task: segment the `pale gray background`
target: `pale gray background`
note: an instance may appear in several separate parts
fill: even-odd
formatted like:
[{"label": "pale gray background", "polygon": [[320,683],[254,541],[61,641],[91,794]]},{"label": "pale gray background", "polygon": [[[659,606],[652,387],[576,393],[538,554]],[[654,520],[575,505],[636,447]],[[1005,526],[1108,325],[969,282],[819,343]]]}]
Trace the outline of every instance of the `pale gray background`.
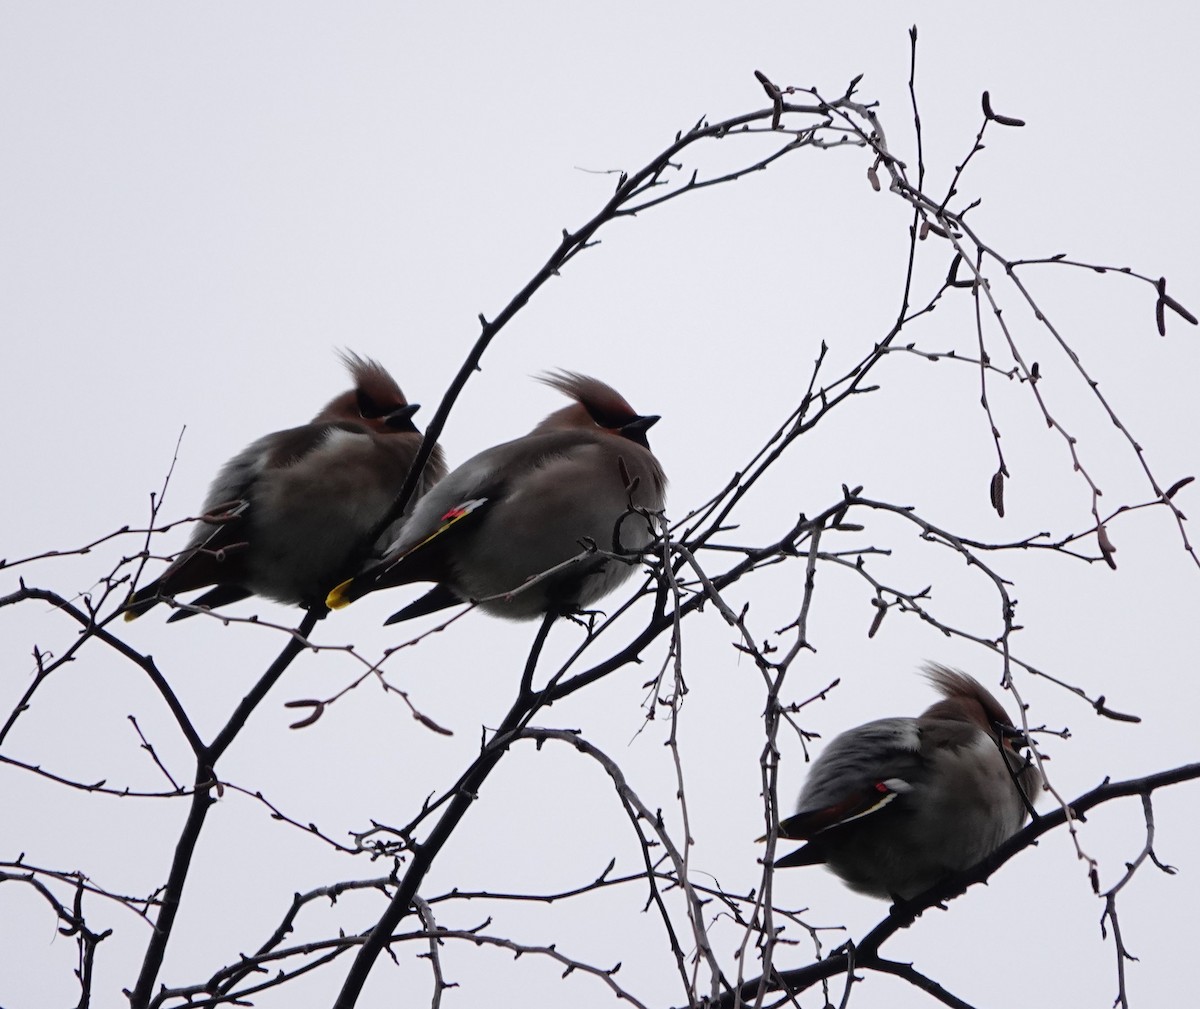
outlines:
[{"label": "pale gray background", "polygon": [[[932,191],[941,192],[978,128],[980,91],[1027,128],[993,132],[961,190],[985,197],[974,223],[1007,256],[1067,253],[1168,277],[1175,295],[1198,311],[1194,15],[1181,5],[1055,4],[336,4],[4,4],[0,21],[0,353],[4,378],[5,557],[75,546],[124,524],[140,525],[187,425],[164,516],[193,514],[216,467],[256,435],[303,421],[345,384],[333,347],[378,356],[429,415],[478,330],[539,267],[565,226],[578,226],[609,196],[614,177],[579,170],[636,169],[702,114],[717,118],[763,106],[753,71],[835,95],[859,72],[863,97],[879,99],[892,144],[911,158],[907,27],[921,27],[918,81]],[[697,194],[612,227],[502,333],[443,436],[450,463],[526,430],[561,401],[528,376],[555,365],[597,374],[662,421],[651,438],[672,479],[669,508],[677,516],[712,493],[789,411],[823,338],[844,367],[884,334],[898,303],[908,211],[894,196],[870,192],[862,151],[805,152],[735,185]],[[1197,573],[1164,512],[1114,522],[1120,571],[1013,556],[1025,658],[1145,716],[1141,726],[1112,725],[1044,681],[1019,680],[1036,722],[1071,726],[1073,739],[1043,744],[1063,793],[1195,759]],[[409,817],[422,796],[449,784],[505,709],[534,629],[478,616],[392,662],[392,678],[455,736],[434,737],[367,685],[306,731],[289,732],[285,700],[333,693],[358,671],[345,656],[302,657],[272,693],[224,762],[223,774],[332,834]],[[898,357],[886,363],[886,387],[802,440],[745,509],[743,539],[768,538],[798,511],[826,508],[846,481],[958,528],[1002,538],[1086,525],[1086,490],[1016,384],[993,391],[1013,475],[1004,522],[990,516],[986,483],[995,464],[972,372]],[[976,1005],[1109,1006],[1115,993],[1114,960],[1081,864],[1060,831],[943,913],[935,912],[887,946]],[[564,747],[507,757],[435,867],[426,896],[452,887],[544,891],[586,883],[612,856],[633,869],[639,853],[604,777]],[[1164,484],[1197,470],[1196,331],[1172,318],[1167,341],[1153,331],[1153,292],[1120,277],[1050,270],[1029,277],[1035,293],[1100,380]],[[232,793],[211,816],[161,979],[191,983],[262,941],[298,890],[385,869],[339,857]],[[683,742],[698,871],[742,892],[758,883],[760,678],[713,611],[689,624]],[[998,680],[997,660],[893,614],[868,642],[871,607],[861,582],[825,572],[811,619],[817,654],[795,667],[788,699],[801,699],[840,675],[844,685],[803,720],[826,737],[874,716],[918,712],[931,695],[911,671],[929,656]],[[72,777],[154,789],[163,783],[124,717],[134,713],[176,775],[188,776],[187,754],[141,674],[92,647],[40,693],[6,752]],[[89,872],[110,889],[145,893],[164,877],[185,803],[88,798],[3,769],[0,857]],[[1135,1005],[1177,1005],[1191,982],[1200,869],[1194,786],[1158,794],[1159,852],[1181,875],[1143,871],[1121,902]],[[638,886],[556,908],[457,906],[438,920],[544,944],[605,966],[624,961],[619,981],[654,1006],[681,1000],[662,931]],[[166,629],[158,612],[129,629],[131,643],[154,654],[208,736],[281,645],[277,634],[200,619]],[[675,784],[660,724],[637,736],[647,666],[624,671],[537,721],[580,728],[622,762],[647,803],[670,807]],[[74,947],[29,890],[0,889],[0,1006],[70,1005]],[[451,945],[445,1005],[613,1005],[608,988],[545,961]],[[1132,455],[1016,300],[1009,310],[1112,505],[1147,494]],[[866,540],[901,548],[879,571],[912,590],[936,580],[943,614],[995,633],[993,598],[952,558],[921,549],[901,524],[877,523]],[[886,910],[815,868],[778,876],[779,900],[860,937]],[[60,654],[73,633],[55,614],[27,604],[2,613],[4,711],[26,686],[33,643]],[[94,920],[119,929],[99,950],[98,1005],[123,1006],[147,933],[130,913],[91,900]],[[1135,800],[1096,812],[1082,834],[1110,885],[1142,844]],[[421,1005],[432,983],[415,945],[377,966],[361,1006]],[[376,653],[397,637],[377,625],[408,595],[369,598],[318,628],[319,639]],[[28,571],[32,582],[72,594],[88,590],[135,539]],[[803,571],[795,565],[748,589],[760,638],[794,616]],[[305,916],[298,938],[368,927],[382,906],[376,897],[350,897]],[[965,295],[917,334],[930,350],[974,346]],[[871,975],[851,1003],[860,1007],[929,1005],[905,984]],[[337,966],[258,1005],[325,1005],[345,970]],[[799,744],[787,737],[783,778],[788,803],[804,777]],[[712,937],[727,967],[740,934],[724,925]],[[728,145],[701,164],[733,163],[749,149]],[[239,609],[294,621],[297,613],[261,603]],[[926,282],[941,276],[947,257],[929,247]],[[578,633],[558,627],[549,650],[564,654]],[[783,966],[809,962],[802,942]]]}]

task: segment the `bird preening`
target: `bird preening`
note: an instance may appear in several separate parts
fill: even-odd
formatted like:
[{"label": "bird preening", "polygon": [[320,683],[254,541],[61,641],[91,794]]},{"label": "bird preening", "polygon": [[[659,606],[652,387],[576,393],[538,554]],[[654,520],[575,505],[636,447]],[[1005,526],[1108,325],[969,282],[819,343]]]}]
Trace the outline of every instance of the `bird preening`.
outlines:
[{"label": "bird preening", "polygon": [[[418,405],[409,403],[391,375],[377,362],[346,351],[341,355],[355,386],[332,400],[308,424],[262,436],[226,463],[213,481],[187,547],[155,581],[134,592],[125,605],[125,619],[132,620],[169,596],[214,586],[191,605],[214,608],[257,594],[285,603],[306,606],[320,604],[331,587],[357,570],[394,536],[400,519],[372,542],[370,532],[383,520],[399,494],[423,439],[412,419]],[[446,473],[440,447],[435,447],[423,470],[416,495],[423,493]],[[178,609],[169,621],[192,615],[195,609]]]},{"label": "bird preening", "polygon": [[801,793],[796,814],[780,822],[779,837],[807,841],[802,848],[775,861],[776,868],[824,863],[855,891],[883,898],[909,900],[951,873],[964,870],[989,855],[1025,823],[1043,781],[1038,769],[1015,745],[1028,743],[992,694],[966,673],[931,663],[924,668],[928,679],[943,697],[919,716],[878,719],[839,734],[813,764]]},{"label": "bird preening", "polygon": [[632,575],[635,557],[655,540],[653,516],[663,508],[667,478],[647,442],[646,431],[660,418],[637,413],[617,391],[595,378],[564,371],[542,376],[542,380],[574,401],[548,416],[527,435],[487,449],[460,465],[419,501],[383,558],[330,592],[326,603],[335,610],[372,591],[417,582],[434,582],[432,590],[391,617],[388,624],[456,604],[475,600],[488,613],[512,619],[527,619],[589,607]]}]

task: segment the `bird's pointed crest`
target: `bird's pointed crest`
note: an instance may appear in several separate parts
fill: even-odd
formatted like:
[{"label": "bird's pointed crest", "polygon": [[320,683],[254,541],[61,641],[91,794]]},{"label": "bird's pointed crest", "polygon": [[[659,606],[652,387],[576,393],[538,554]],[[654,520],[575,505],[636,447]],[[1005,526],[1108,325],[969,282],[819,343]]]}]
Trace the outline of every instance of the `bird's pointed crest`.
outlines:
[{"label": "bird's pointed crest", "polygon": [[390,373],[378,362],[371,358],[365,358],[350,350],[344,349],[337,354],[354,380],[357,405],[363,416],[371,419],[388,414],[408,404],[404,394]]},{"label": "bird's pointed crest", "polygon": [[[640,415],[631,406],[615,389],[598,379],[575,372],[564,370],[559,370],[538,376],[539,381],[561,392],[581,405],[594,422],[602,427],[617,430],[639,419]],[[550,416],[557,417],[566,411],[560,411]]]},{"label": "bird's pointed crest", "polygon": [[354,389],[340,394],[328,403],[313,419],[314,423],[333,421],[377,421],[376,427],[385,427],[387,418],[408,405],[403,392],[388,371],[378,362],[370,358],[365,358],[349,350],[339,350],[338,356],[346,367],[355,385]]},{"label": "bird's pointed crest", "polygon": [[1014,726],[1010,716],[995,697],[973,677],[965,673],[934,662],[926,662],[923,667],[924,674],[944,699],[931,706],[922,717],[948,717],[965,718],[974,722],[989,731],[993,731],[993,725]]}]

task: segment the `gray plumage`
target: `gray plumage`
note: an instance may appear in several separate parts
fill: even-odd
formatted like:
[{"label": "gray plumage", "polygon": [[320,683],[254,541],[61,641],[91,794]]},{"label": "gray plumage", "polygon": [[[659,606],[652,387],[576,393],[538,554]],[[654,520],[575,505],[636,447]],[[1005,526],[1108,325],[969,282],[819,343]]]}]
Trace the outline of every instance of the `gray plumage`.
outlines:
[{"label": "gray plumage", "polygon": [[[408,404],[396,382],[377,362],[346,352],[341,355],[355,382],[355,388],[336,397],[307,425],[271,433],[256,440],[227,462],[210,485],[201,513],[215,520],[196,523],[187,547],[157,580],[134,593],[126,605],[126,619],[134,619],[167,596],[216,585],[196,602],[214,607],[256,594],[289,604],[308,605],[321,602],[331,587],[358,568],[400,529],[403,519],[396,520],[374,544],[368,536],[398,495],[422,440],[411,419],[417,405]],[[422,474],[418,494],[424,492],[446,473],[441,450],[436,446]],[[171,619],[181,619],[194,611],[180,609]]]},{"label": "gray plumage", "polygon": [[809,841],[804,847],[774,863],[780,867],[824,863],[854,890],[878,897],[912,899],[950,873],[963,870],[983,859],[1021,827],[1041,785],[1040,773],[1011,746],[1016,730],[1003,708],[987,690],[967,674],[931,663],[925,674],[944,697],[917,718],[883,718],[839,734],[814,762],[799,799],[797,813],[781,823],[780,837]]},{"label": "gray plumage", "polygon": [[478,600],[487,612],[510,619],[528,619],[550,611],[564,612],[593,604],[632,574],[632,563],[596,557],[559,572],[511,596],[529,580],[580,554],[589,541],[608,553],[637,553],[653,542],[653,527],[639,509],[653,514],[663,508],[666,479],[646,440],[645,431],[659,418],[638,415],[614,389],[595,379],[564,371],[542,379],[576,401],[545,418],[529,435],[486,449],[457,468],[421,500],[382,561],[332,592],[327,603],[335,608],[380,588],[423,581],[438,583],[427,596],[392,617],[400,620],[461,601]]}]

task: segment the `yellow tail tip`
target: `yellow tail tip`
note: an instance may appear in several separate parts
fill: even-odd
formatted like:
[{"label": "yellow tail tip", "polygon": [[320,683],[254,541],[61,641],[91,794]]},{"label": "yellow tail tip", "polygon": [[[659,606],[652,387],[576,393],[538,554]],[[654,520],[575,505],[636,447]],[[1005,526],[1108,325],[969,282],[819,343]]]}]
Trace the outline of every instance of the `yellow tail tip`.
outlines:
[{"label": "yellow tail tip", "polygon": [[124,604],[125,610],[123,616],[124,622],[131,622],[141,615],[142,610],[138,605],[139,601],[136,592],[130,592],[127,597]]},{"label": "yellow tail tip", "polygon": [[345,580],[328,593],[326,600],[326,606],[331,610],[341,609],[350,604],[349,589],[354,579],[353,578]]}]

